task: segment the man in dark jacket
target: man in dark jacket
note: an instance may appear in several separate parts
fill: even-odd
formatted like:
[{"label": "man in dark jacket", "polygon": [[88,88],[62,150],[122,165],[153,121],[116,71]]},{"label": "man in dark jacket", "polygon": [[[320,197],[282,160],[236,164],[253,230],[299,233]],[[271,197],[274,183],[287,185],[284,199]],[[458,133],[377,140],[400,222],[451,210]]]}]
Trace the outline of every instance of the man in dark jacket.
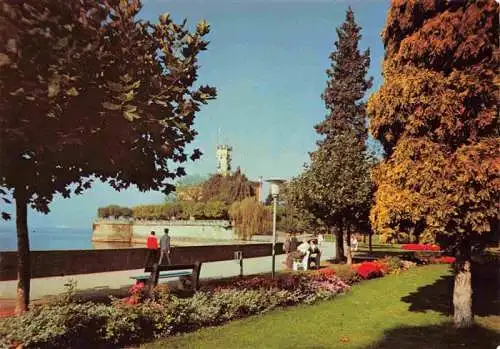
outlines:
[{"label": "man in dark jacket", "polygon": [[288,234],[287,232],[287,237],[284,244],[284,250],[286,254],[285,264],[288,269],[292,269],[293,265],[293,255],[292,257],[293,252],[297,250],[298,242],[297,237],[296,239],[295,234],[293,234],[289,232]]}]

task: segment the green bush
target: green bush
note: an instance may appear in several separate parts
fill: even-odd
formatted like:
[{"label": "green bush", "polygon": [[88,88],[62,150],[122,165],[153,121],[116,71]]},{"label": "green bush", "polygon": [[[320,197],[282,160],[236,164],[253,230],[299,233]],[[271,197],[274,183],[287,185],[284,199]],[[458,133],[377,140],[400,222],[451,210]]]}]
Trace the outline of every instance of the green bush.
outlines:
[{"label": "green bush", "polygon": [[349,285],[351,285],[361,281],[360,277],[352,266],[348,265],[337,265],[335,268],[336,276],[337,276],[343,281]]},{"label": "green bush", "polygon": [[108,205],[110,206],[102,207],[98,208],[98,212],[97,213],[99,218],[109,218],[132,217],[132,211],[130,208],[117,205]]},{"label": "green bush", "polygon": [[[135,219],[148,220],[169,220],[173,218],[183,220],[187,220],[194,216],[197,219],[228,219],[228,209],[227,205],[220,201],[210,201],[206,203],[185,201],[183,202],[177,202],[158,205],[142,205],[131,208],[133,209],[127,214]],[[110,216],[109,210],[106,208],[100,208],[98,213],[100,217],[106,216]]]},{"label": "green bush", "polygon": [[395,256],[389,256],[391,257],[386,257],[380,261],[383,263],[387,266],[387,272],[390,274],[398,274],[403,271],[407,269],[405,264],[399,257]]},{"label": "green bush", "polygon": [[208,219],[228,219],[228,207],[224,202],[220,201],[209,201],[204,205],[203,209],[204,217]]}]

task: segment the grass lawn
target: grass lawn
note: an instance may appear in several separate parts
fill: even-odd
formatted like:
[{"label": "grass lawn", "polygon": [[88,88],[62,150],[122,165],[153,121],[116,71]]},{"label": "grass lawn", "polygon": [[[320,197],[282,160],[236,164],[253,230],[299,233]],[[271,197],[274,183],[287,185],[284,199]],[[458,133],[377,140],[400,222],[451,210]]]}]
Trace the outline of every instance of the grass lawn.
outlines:
[{"label": "grass lawn", "polygon": [[[298,306],[232,322],[223,326],[203,329],[196,332],[177,336],[144,345],[143,348],[229,348],[242,349],[303,348],[311,349],[344,348],[374,349],[395,348],[415,349],[496,348],[500,343],[500,316],[494,314],[498,307],[498,302],[481,306],[480,317],[476,316],[477,326],[469,330],[457,331],[451,325],[450,287],[452,279],[447,265],[432,265],[413,269],[400,275],[367,281],[354,286],[350,292],[333,300],[310,305]],[[485,285],[492,288],[495,295],[495,284]]]}]

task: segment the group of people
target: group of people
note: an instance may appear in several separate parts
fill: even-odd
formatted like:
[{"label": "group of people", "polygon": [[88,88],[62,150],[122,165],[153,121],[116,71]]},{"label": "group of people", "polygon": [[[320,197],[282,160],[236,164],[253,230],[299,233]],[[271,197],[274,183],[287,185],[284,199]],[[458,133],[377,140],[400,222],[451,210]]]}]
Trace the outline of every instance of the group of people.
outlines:
[{"label": "group of people", "polygon": [[321,252],[319,248],[319,240],[322,240],[322,235],[317,238],[305,239],[304,238],[300,244],[297,238],[296,233],[288,233],[284,245],[284,250],[286,254],[286,258],[285,263],[287,268],[290,269],[294,268],[294,261],[300,263],[303,269],[307,270],[310,266],[310,262],[313,261],[315,265],[315,267],[319,267],[320,263]]},{"label": "group of people", "polygon": [[[161,265],[165,257],[168,265],[170,265],[171,261],[170,250],[171,246],[170,242],[169,229],[165,227],[164,231],[164,235],[160,239],[159,244],[155,231],[151,231],[151,232],[146,241],[146,245],[148,252],[145,265],[150,266],[156,262]],[[160,251],[160,256],[158,260],[158,248]]]}]

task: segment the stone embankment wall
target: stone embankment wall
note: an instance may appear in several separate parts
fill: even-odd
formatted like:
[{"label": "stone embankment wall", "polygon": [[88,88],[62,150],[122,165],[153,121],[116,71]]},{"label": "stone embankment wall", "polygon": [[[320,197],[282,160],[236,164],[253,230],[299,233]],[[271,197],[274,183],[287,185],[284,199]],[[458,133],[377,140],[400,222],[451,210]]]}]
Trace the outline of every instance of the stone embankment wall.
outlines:
[{"label": "stone embankment wall", "polygon": [[206,221],[202,220],[184,221],[165,221],[115,220],[103,219],[94,221],[93,228],[92,242],[118,242],[144,244],[151,231],[155,231],[158,238],[163,234],[164,228],[169,228],[171,238],[186,238],[214,240],[232,240],[237,238],[230,227],[229,221],[220,220],[218,221],[214,220]]},{"label": "stone embankment wall", "polygon": [[[143,248],[129,248],[125,249],[87,250],[31,251],[32,278],[96,273],[123,270],[131,270],[143,268],[145,262],[147,249]],[[267,243],[257,243],[253,244],[243,244],[173,247],[171,252],[173,264],[191,264],[196,261],[205,262],[232,260],[236,251],[241,251],[244,258],[262,257],[271,255],[272,245]],[[17,276],[17,252],[0,252],[0,281],[15,280]],[[283,254],[283,243],[276,243],[276,254]]]}]

